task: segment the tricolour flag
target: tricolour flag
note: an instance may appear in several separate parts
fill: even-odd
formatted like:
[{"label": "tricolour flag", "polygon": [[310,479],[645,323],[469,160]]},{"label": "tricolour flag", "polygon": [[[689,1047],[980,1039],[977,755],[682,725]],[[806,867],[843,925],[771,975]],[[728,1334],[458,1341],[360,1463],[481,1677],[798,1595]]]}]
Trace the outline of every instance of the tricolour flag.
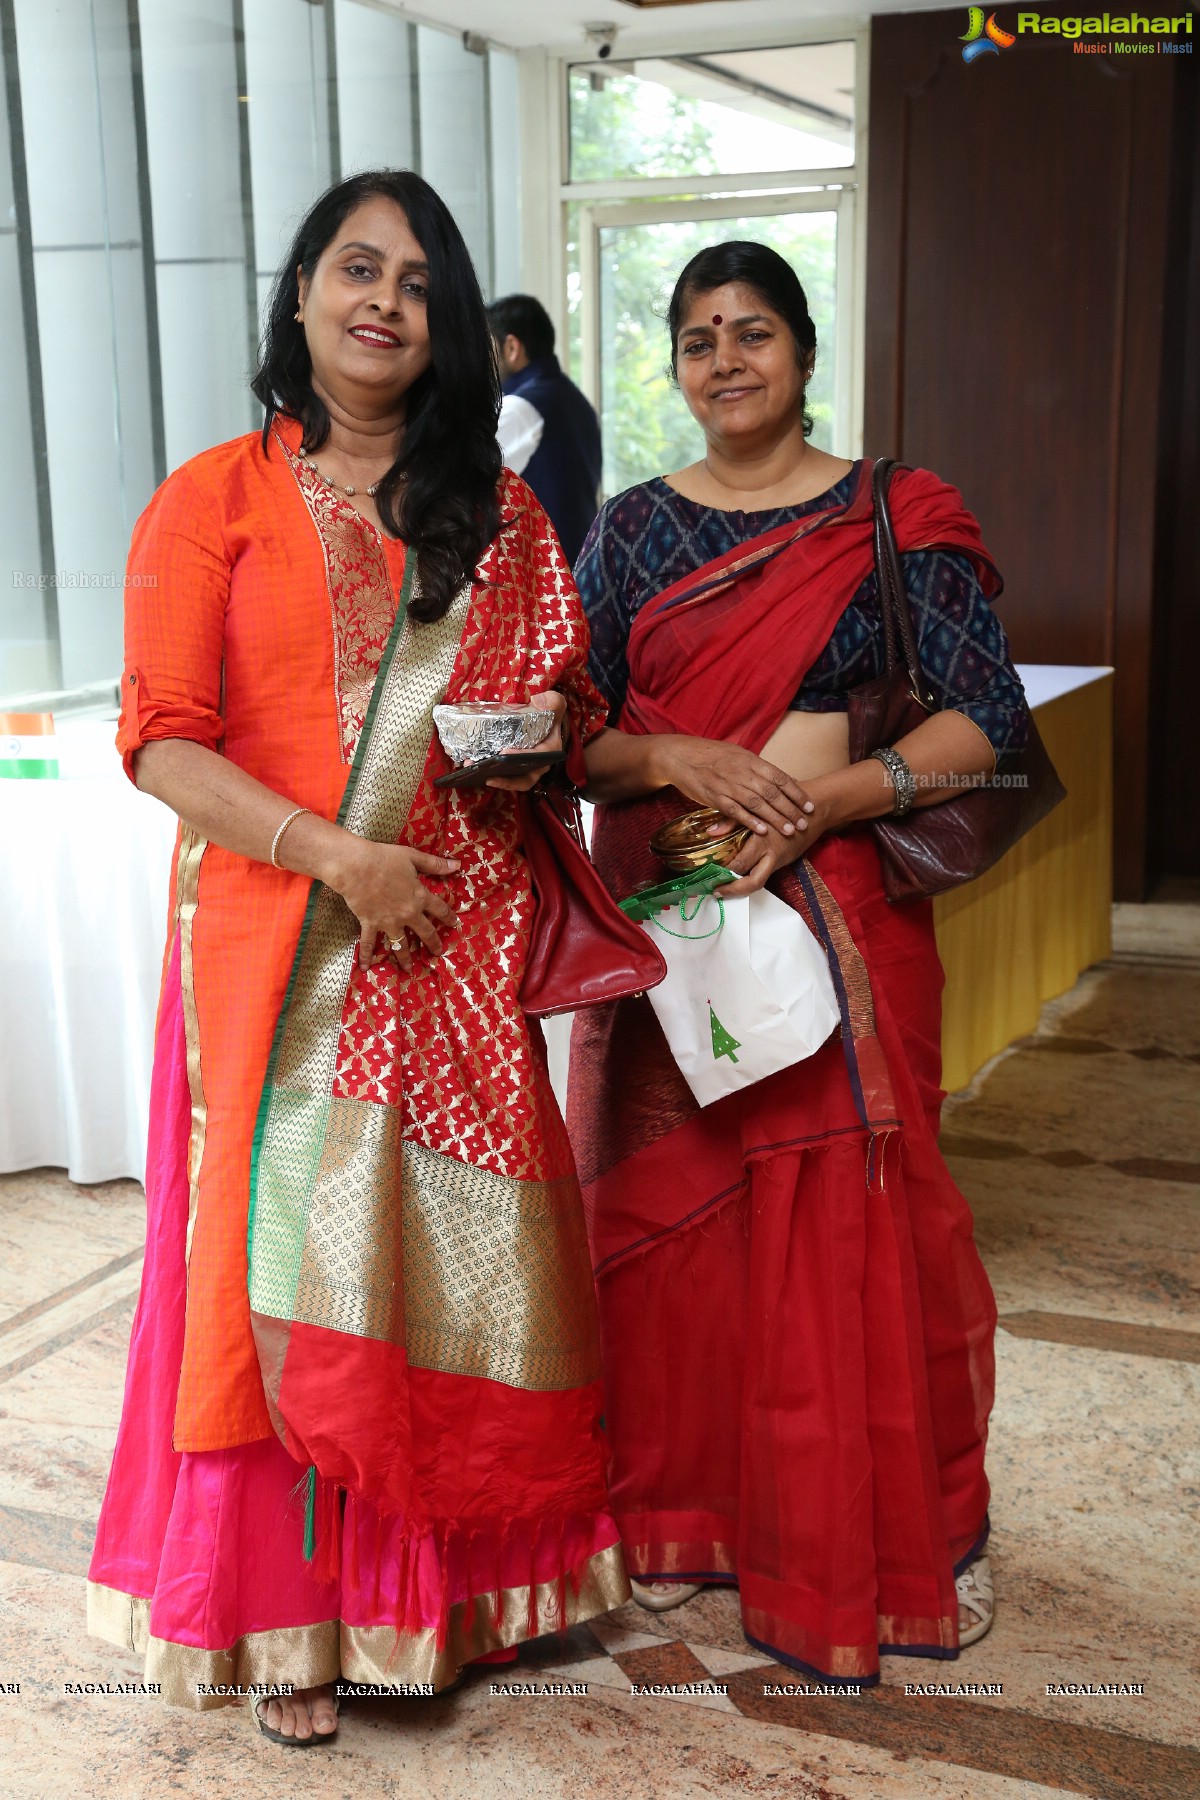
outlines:
[{"label": "tricolour flag", "polygon": [[0,778],[27,779],[58,778],[59,770],[54,723],[52,713],[30,713],[0,712]]}]

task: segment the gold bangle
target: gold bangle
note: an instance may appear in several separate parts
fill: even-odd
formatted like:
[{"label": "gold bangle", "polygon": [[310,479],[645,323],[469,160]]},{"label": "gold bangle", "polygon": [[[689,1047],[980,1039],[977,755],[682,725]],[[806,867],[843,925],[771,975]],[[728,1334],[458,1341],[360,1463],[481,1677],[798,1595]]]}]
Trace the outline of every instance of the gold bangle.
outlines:
[{"label": "gold bangle", "polygon": [[285,833],[293,822],[300,816],[310,813],[311,809],[302,806],[296,808],[286,816],[275,832],[270,851],[270,861],[272,866],[278,870],[281,866],[277,859],[278,848]]}]

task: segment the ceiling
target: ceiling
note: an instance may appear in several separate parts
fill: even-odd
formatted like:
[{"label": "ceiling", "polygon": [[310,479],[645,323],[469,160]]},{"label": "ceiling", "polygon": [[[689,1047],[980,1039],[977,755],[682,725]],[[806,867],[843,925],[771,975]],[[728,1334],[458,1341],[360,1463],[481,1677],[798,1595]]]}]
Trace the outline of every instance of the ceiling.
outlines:
[{"label": "ceiling", "polygon": [[500,44],[515,48],[588,49],[584,23],[607,22],[619,28],[613,55],[621,59],[644,43],[664,44],[702,32],[706,38],[721,37],[732,49],[744,40],[788,42],[797,31],[817,22],[861,19],[866,13],[939,9],[945,0],[844,0],[687,0],[681,4],[630,5],[623,0],[368,0],[412,19],[479,33]]}]

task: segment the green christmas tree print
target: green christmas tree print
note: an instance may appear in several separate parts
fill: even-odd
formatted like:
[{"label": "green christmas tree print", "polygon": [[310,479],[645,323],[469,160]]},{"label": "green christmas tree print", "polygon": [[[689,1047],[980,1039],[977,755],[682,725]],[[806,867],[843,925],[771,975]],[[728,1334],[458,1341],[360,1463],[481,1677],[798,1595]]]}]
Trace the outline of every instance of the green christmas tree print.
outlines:
[{"label": "green christmas tree print", "polygon": [[733,1037],[721,1023],[709,1001],[710,1024],[714,1059],[719,1059],[724,1056],[728,1056],[731,1062],[735,1064],[739,1061],[734,1051],[741,1047],[740,1042]]}]

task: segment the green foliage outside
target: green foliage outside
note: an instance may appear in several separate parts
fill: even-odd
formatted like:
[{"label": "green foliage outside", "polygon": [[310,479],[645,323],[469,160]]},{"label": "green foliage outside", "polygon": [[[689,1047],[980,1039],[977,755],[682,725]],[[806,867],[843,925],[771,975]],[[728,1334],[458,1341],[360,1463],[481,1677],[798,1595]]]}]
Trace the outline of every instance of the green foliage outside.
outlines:
[{"label": "green foliage outside", "polygon": [[[727,239],[748,238],[771,245],[794,266],[805,288],[818,337],[817,369],[809,389],[809,408],[815,419],[813,442],[831,449],[834,384],[836,215],[831,211],[603,227],[600,236],[602,379],[601,413],[605,447],[604,492],[610,496],[636,482],[683,467],[703,454],[702,436],[669,378],[666,312],[675,278],[689,258],[707,245]],[[637,168],[647,176],[709,173],[714,165],[710,130],[697,115],[698,103],[678,95],[658,96],[648,109],[636,82],[615,77],[596,93],[579,74],[573,78],[571,118],[573,179],[603,179],[615,168]],[[569,222],[571,337],[569,352],[574,372],[579,372],[579,207],[571,206]],[[575,104],[576,83],[588,85],[582,104]]]}]

